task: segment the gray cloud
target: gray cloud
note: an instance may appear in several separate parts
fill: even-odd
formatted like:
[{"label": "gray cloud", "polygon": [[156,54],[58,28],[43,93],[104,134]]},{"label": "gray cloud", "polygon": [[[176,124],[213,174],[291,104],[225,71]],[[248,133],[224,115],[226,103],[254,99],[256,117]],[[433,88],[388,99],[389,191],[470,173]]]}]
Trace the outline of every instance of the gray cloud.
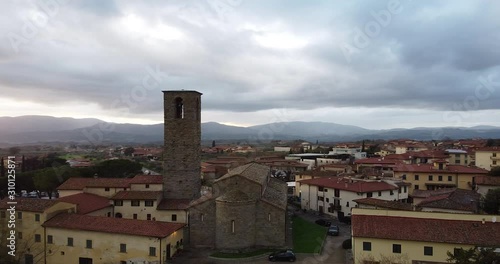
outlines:
[{"label": "gray cloud", "polygon": [[[319,1],[313,4],[302,1],[228,1],[222,11],[204,1],[156,1],[147,3],[103,1],[69,1],[48,17],[46,26],[37,27],[37,34],[28,37],[22,32],[35,13],[45,11],[28,1],[19,3],[1,2],[0,7],[5,13],[0,19],[0,29],[3,37],[0,42],[0,88],[5,92],[1,96],[50,104],[60,102],[93,102],[108,110],[127,105],[111,103],[131,94],[147,74],[147,67],[159,67],[166,75],[158,87],[147,91],[145,98],[140,100],[130,112],[145,115],[159,112],[162,104],[160,89],[194,89],[204,93],[203,109],[239,112],[250,112],[277,108],[312,109],[324,107],[355,107],[442,110],[456,110],[469,97],[474,96],[481,77],[496,80],[496,89],[468,110],[500,109],[500,80],[500,52],[497,47],[500,40],[500,21],[495,11],[500,9],[497,2],[441,1],[427,3],[400,0],[402,12],[391,15],[390,24],[380,27],[380,33],[369,39],[369,45],[349,54],[349,62],[341,47],[346,45],[355,46],[356,28],[363,30],[367,24],[377,20],[372,14],[387,9],[387,2],[341,2]],[[12,43],[12,36],[20,37],[22,41],[16,53]]]}]

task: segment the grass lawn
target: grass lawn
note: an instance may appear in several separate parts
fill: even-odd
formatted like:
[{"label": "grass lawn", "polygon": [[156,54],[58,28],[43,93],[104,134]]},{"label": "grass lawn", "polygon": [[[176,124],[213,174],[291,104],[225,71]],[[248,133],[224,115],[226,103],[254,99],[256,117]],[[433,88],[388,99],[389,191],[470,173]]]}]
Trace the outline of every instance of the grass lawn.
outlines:
[{"label": "grass lawn", "polygon": [[327,228],[305,220],[299,217],[293,217],[293,235],[294,253],[319,253],[321,249],[321,246],[327,234]]},{"label": "grass lawn", "polygon": [[218,252],[214,253],[211,255],[212,257],[221,258],[246,258],[261,255],[267,253],[273,252],[276,250],[270,249],[260,249],[255,251],[243,253],[226,253]]}]

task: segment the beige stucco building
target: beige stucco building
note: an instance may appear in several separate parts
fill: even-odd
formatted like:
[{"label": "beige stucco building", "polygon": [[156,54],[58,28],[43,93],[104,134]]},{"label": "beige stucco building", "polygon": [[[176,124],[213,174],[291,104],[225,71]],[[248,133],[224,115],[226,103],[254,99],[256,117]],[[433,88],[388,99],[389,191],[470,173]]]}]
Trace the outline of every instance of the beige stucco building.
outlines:
[{"label": "beige stucco building", "polygon": [[[45,249],[43,242],[44,236],[44,231],[42,224],[47,220],[62,212],[75,212],[77,207],[73,204],[51,200],[24,198],[17,198],[12,201],[16,203],[14,217],[11,217],[10,204],[11,201],[6,198],[0,201],[0,247],[5,248],[8,242],[7,238],[11,235],[10,231],[14,231],[15,242],[15,257],[12,258],[21,263],[44,263]],[[8,222],[13,219],[10,223]]]},{"label": "beige stucco building", "polygon": [[453,253],[455,249],[460,248],[468,249],[475,246],[486,247],[500,247],[500,223],[496,221],[500,216],[467,214],[459,217],[455,214],[446,213],[393,210],[368,209],[354,208],[352,212],[352,247],[354,259],[354,263],[374,263],[383,259],[389,260],[393,263],[447,263],[447,252]]},{"label": "beige stucco building", "polygon": [[475,165],[479,167],[487,170],[491,170],[492,167],[496,167],[500,166],[500,147],[484,147],[476,150],[475,155]]},{"label": "beige stucco building", "polygon": [[183,247],[183,224],[152,221],[93,216],[73,214],[59,214],[43,224],[45,237],[43,242],[45,246],[52,248],[46,251],[46,263],[119,263],[123,264],[140,263],[163,263]]},{"label": "beige stucco building", "polygon": [[394,167],[394,177],[399,178],[411,184],[410,189],[410,194],[415,190],[432,190],[442,188],[448,188],[473,189],[475,182],[475,178],[478,176],[487,174],[488,171],[478,167],[458,165],[449,165],[443,160],[439,160],[431,164],[399,164]]}]

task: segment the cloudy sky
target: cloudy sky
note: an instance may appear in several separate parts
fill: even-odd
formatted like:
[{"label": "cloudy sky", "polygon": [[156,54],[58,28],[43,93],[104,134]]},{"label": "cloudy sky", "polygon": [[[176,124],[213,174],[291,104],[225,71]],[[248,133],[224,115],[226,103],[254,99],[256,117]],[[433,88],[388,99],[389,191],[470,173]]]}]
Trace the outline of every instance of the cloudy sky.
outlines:
[{"label": "cloudy sky", "polygon": [[202,92],[202,120],[244,126],[282,121],[324,121],[373,128],[500,125],[500,1],[413,1],[408,0],[350,1],[187,0],[166,1],[34,0],[26,1],[0,1],[0,116],[41,115],[100,118],[107,121],[150,124],[163,122],[162,90],[196,90]]}]

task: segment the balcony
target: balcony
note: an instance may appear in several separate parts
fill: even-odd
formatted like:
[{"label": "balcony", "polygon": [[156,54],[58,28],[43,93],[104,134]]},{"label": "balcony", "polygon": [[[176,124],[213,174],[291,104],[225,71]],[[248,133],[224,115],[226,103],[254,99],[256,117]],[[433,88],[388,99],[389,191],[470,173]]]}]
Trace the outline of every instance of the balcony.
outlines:
[{"label": "balcony", "polygon": [[492,160],[496,160],[499,161],[500,159],[500,155],[496,155],[498,156],[490,156],[491,161]]}]

